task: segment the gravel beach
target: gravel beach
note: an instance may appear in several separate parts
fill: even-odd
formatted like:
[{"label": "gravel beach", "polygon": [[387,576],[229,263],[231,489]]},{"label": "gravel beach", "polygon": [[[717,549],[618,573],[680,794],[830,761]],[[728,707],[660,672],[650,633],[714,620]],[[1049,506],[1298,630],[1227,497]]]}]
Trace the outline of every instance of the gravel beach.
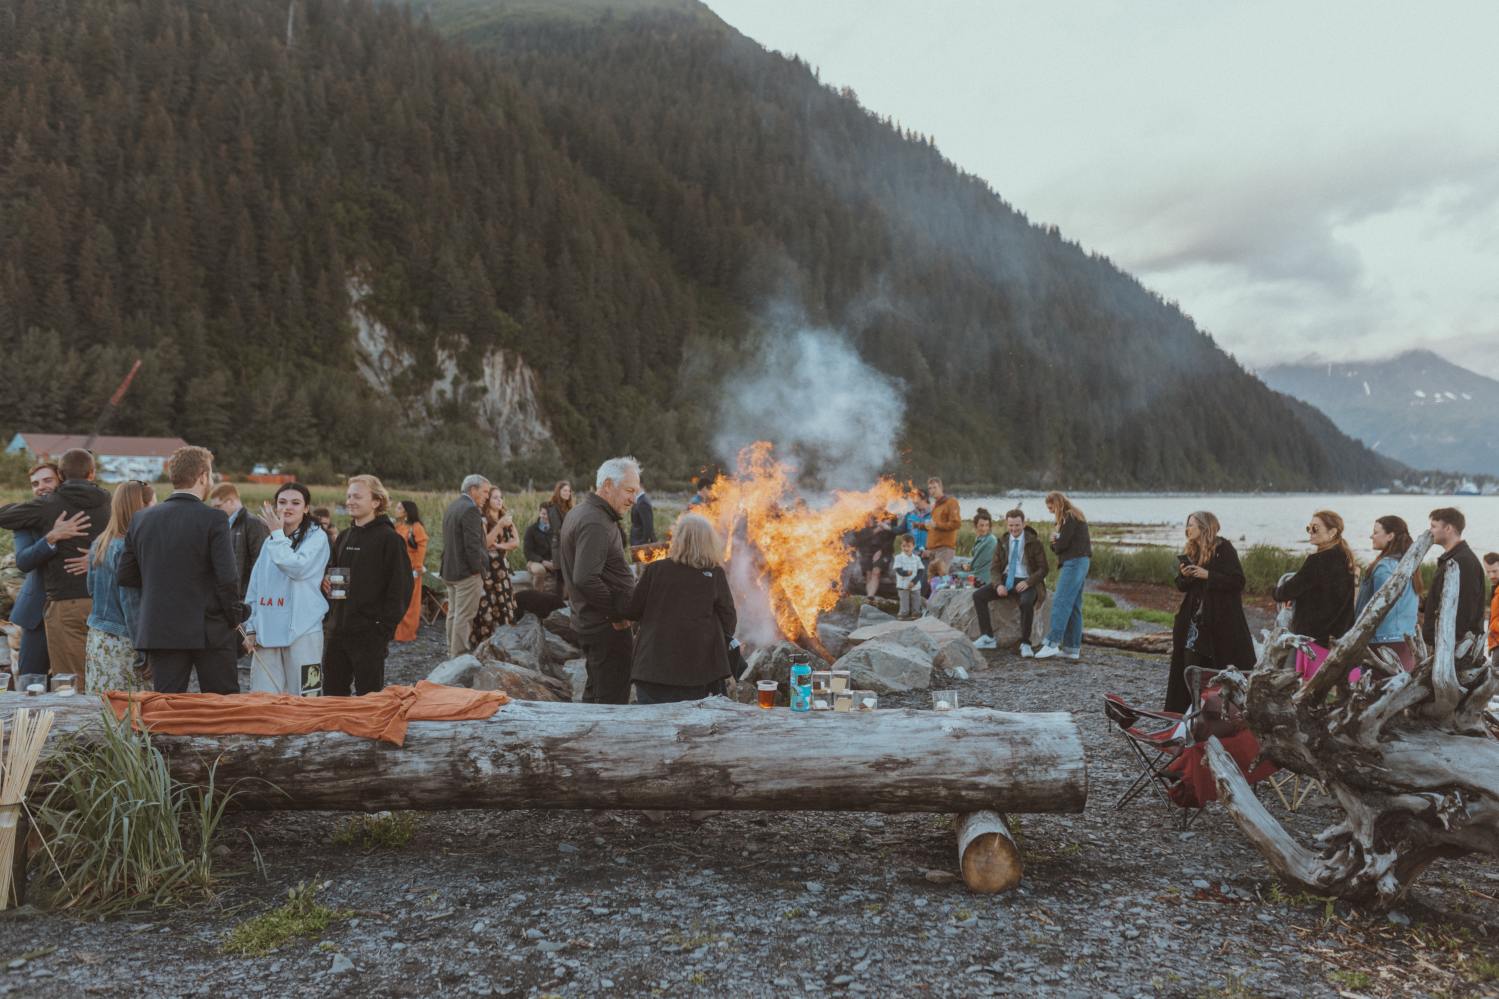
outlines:
[{"label": "gravel beach", "polygon": [[[418,816],[404,846],[366,849],[331,844],[345,816],[323,812],[235,816],[223,835],[225,880],[217,898],[184,908],[92,921],[26,908],[0,915],[5,948],[0,994],[42,996],[563,996],[1006,995],[1049,996],[1499,996],[1499,864],[1469,861],[1436,864],[1397,911],[1379,915],[1284,890],[1222,811],[1212,806],[1183,834],[1160,800],[1141,799],[1120,813],[1112,805],[1134,774],[1100,707],[1105,691],[1154,706],[1164,691],[1164,658],[1085,649],[1084,662],[1022,660],[1006,652],[988,653],[986,668],[957,685],[965,704],[1020,711],[1070,711],[1081,727],[1089,755],[1090,793],[1085,814],[1019,817],[1026,870],[1021,888],[1001,896],[973,896],[957,880],[952,816],[851,813],[721,813],[695,821],[687,814],[462,811]],[[279,905],[302,882],[338,913],[319,937],[293,939],[264,957],[232,957],[221,948],[233,926]],[[415,681],[443,658],[441,629],[429,628],[391,657],[390,681]],[[1314,797],[1290,817],[1267,789],[1261,797],[1303,838],[1325,826],[1333,815],[1326,798]],[[928,694],[888,697],[881,705],[928,710]]]}]

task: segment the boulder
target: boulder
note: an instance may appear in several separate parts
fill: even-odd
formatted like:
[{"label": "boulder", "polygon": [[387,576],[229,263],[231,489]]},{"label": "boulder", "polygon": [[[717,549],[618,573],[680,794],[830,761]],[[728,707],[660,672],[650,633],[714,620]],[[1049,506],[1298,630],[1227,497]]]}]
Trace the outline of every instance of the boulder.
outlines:
[{"label": "boulder", "polygon": [[849,648],[848,639],[851,629],[826,621],[819,621],[817,628],[817,635],[824,648],[835,658],[842,655]]},{"label": "boulder", "polygon": [[480,661],[494,661],[511,663],[539,672],[545,672],[549,662],[542,623],[534,615],[525,615],[517,623],[497,628],[491,636],[474,651]]},{"label": "boulder", "polygon": [[568,661],[562,665],[561,670],[570,688],[572,701],[581,703],[587,681],[586,660],[582,658],[576,658]]},{"label": "boulder", "polygon": [[856,626],[861,628],[867,625],[896,620],[894,615],[888,614],[868,602],[860,606],[857,614]]},{"label": "boulder", "polygon": [[873,641],[908,646],[919,649],[931,656],[933,665],[948,675],[966,679],[969,671],[985,666],[985,660],[966,635],[935,617],[926,616],[913,621],[897,621],[885,622],[858,629],[848,635],[847,640],[850,647]]},{"label": "boulder", "polygon": [[[583,656],[581,650],[574,644],[557,634],[544,630],[543,640],[548,664],[552,667],[556,667]],[[552,675],[558,675],[553,668],[545,671]]]},{"label": "boulder", "polygon": [[[974,589],[964,587],[943,589],[934,594],[927,603],[927,613],[974,639],[980,637],[973,601]],[[1001,646],[1015,645],[1022,641],[1019,629],[1019,608],[1017,600],[1005,598],[990,602],[990,612],[996,641]],[[1050,610],[1050,595],[1048,594],[1036,603],[1032,633],[1028,640],[1038,647],[1048,627]]]},{"label": "boulder", "polygon": [[933,665],[932,656],[919,647],[874,641],[857,646],[838,660],[833,668],[850,670],[852,688],[887,693],[893,693],[930,688]]},{"label": "boulder", "polygon": [[757,698],[756,680],[775,680],[780,686],[777,697],[777,703],[783,705],[788,704],[788,690],[791,663],[796,659],[806,659],[814,669],[828,669],[826,662],[815,655],[790,642],[781,642],[755,650],[748,658],[746,670],[734,688],[733,697],[742,703],[754,703]]},{"label": "boulder", "polygon": [[466,654],[440,664],[428,677],[430,682],[481,690],[501,690],[513,698],[524,700],[562,702],[569,700],[570,690],[567,685],[553,678],[511,663],[499,662],[482,662],[473,654]]},{"label": "boulder", "polygon": [[561,638],[568,643],[574,646],[579,645],[577,632],[573,625],[570,609],[565,606],[548,614],[543,623],[544,629],[548,632]]}]

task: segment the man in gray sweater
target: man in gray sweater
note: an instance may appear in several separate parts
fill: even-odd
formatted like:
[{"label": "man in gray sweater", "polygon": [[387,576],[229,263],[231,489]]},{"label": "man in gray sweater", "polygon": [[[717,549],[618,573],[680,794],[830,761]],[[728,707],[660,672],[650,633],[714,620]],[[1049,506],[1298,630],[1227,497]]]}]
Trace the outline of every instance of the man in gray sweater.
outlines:
[{"label": "man in gray sweater", "polygon": [[641,491],[640,464],[632,457],[618,457],[604,462],[597,471],[595,492],[584,497],[565,518],[559,538],[556,564],[561,574],[574,625],[586,658],[586,681],[583,700],[589,703],[627,704],[629,698],[632,651],[631,632],[623,614],[635,585],[625,548],[622,523]]},{"label": "man in gray sweater", "polygon": [[448,597],[446,630],[449,658],[456,657],[471,650],[471,630],[483,593],[483,576],[488,567],[484,523],[481,511],[493,486],[482,475],[470,474],[461,483],[461,495],[450,504],[443,517],[444,546],[441,564],[441,576],[446,585]]}]

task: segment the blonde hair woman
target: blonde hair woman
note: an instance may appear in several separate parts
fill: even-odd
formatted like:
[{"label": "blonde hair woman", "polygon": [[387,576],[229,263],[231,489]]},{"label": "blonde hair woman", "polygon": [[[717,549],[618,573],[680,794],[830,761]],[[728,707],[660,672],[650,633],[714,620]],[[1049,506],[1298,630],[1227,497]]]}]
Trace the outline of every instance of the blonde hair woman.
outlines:
[{"label": "blonde hair woman", "polygon": [[1051,548],[1058,557],[1060,567],[1050,614],[1050,626],[1043,645],[1034,656],[1039,659],[1063,655],[1072,660],[1080,659],[1083,625],[1082,607],[1083,592],[1091,561],[1091,545],[1088,524],[1082,511],[1064,493],[1053,491],[1046,496],[1045,505],[1055,518],[1055,530],[1051,536]]},{"label": "blonde hair woman", "polygon": [[340,533],[327,568],[346,570],[346,584],[335,590],[325,576],[321,590],[330,602],[329,617],[331,623],[323,653],[323,696],[345,696],[379,692],[384,686],[385,664],[389,644],[409,604],[413,581],[405,543],[386,514],[390,504],[389,494],[378,478],[370,474],[350,476],[344,502],[352,523]]},{"label": "blonde hair woman", "polygon": [[87,587],[92,603],[88,619],[83,685],[88,693],[101,693],[112,690],[126,690],[141,686],[134,667],[138,657],[133,641],[141,594],[140,588],[120,586],[117,579],[118,565],[130,524],[135,514],[155,503],[154,489],[144,481],[132,480],[117,485],[111,501],[109,523],[89,548],[87,567]]},{"label": "blonde hair woman", "polygon": [[1246,672],[1255,665],[1254,646],[1242,605],[1245,576],[1234,545],[1221,535],[1219,519],[1209,511],[1196,511],[1187,516],[1184,532],[1186,540],[1183,553],[1178,556],[1177,587],[1184,595],[1174,622],[1172,651],[1165,708],[1169,711],[1184,712],[1191,701],[1184,670],[1190,666],[1204,666],[1222,670],[1231,666]]},{"label": "blonde hair woman", "polygon": [[729,645],[738,622],[734,603],[722,562],[723,543],[713,526],[704,516],[688,513],[677,519],[667,558],[648,564],[642,572],[624,616],[639,623],[639,634],[635,643],[631,675],[638,704],[662,703],[700,699],[724,692],[724,679],[730,676]]}]

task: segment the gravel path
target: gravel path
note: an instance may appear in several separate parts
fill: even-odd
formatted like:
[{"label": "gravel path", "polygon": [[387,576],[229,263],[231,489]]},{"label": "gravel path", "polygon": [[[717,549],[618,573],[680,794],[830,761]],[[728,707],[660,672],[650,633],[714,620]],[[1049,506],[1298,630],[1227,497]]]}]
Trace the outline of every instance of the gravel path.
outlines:
[{"label": "gravel path", "polygon": [[[1011,710],[1071,710],[1082,726],[1090,758],[1090,801],[1083,816],[1022,816],[1026,872],[1022,888],[1002,896],[974,896],[952,880],[955,850],[951,816],[759,812],[716,815],[696,825],[683,813],[652,822],[640,813],[460,812],[422,816],[407,846],[368,852],[329,844],[342,815],[300,812],[233,819],[224,866],[242,870],[213,903],[92,922],[25,909],[0,917],[9,963],[0,973],[0,992],[16,995],[211,996],[621,995],[782,996],[789,994],[1107,996],[1499,995],[1499,865],[1464,862],[1434,866],[1401,910],[1387,919],[1283,892],[1220,809],[1208,809],[1191,832],[1180,833],[1158,799],[1117,814],[1111,805],[1132,774],[1099,709],[1105,690],[1153,705],[1165,687],[1163,660],[1087,649],[1086,663],[1026,661],[991,652],[986,670],[958,686],[966,703]],[[315,940],[296,939],[264,958],[229,957],[218,949],[231,926],[281,903],[288,888],[306,880],[323,884],[320,899],[347,913]],[[412,681],[442,658],[441,630],[429,629],[392,656],[390,680]],[[1314,798],[1289,824],[1305,835],[1328,822],[1327,800]],[[256,874],[246,832],[264,857],[266,874]],[[925,709],[927,696],[889,699]]]}]

